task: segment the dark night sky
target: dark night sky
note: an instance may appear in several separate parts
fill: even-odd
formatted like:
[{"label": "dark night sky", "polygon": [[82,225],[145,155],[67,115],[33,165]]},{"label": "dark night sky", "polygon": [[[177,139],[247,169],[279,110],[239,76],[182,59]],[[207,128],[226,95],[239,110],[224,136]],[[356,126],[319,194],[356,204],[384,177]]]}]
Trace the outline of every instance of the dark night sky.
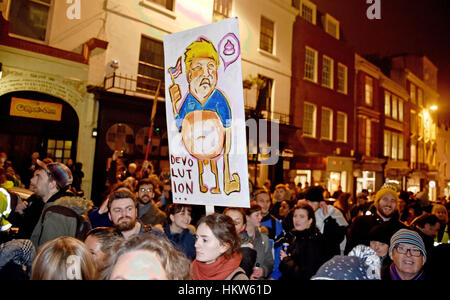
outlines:
[{"label": "dark night sky", "polygon": [[450,120],[450,0],[379,0],[381,4],[381,20],[371,20],[367,18],[366,13],[371,4],[366,4],[367,0],[313,0],[318,10],[324,13],[328,12],[340,21],[343,37],[355,50],[359,54],[377,54],[385,56],[403,53],[418,54],[425,54],[438,68],[438,90],[440,97],[439,110],[442,117],[446,116]]}]

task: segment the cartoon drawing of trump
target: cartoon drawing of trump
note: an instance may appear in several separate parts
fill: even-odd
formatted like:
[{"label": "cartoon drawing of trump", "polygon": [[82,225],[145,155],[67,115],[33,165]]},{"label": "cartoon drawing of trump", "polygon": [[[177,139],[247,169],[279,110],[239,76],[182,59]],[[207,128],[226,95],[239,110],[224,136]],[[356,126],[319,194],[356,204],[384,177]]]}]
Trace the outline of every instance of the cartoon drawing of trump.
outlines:
[{"label": "cartoon drawing of trump", "polygon": [[181,56],[175,68],[169,68],[169,72],[172,78],[173,85],[169,86],[169,91],[176,123],[178,129],[181,133],[183,142],[188,152],[198,160],[199,186],[202,193],[208,192],[208,187],[204,185],[203,175],[208,164],[215,177],[215,186],[209,190],[214,194],[221,194],[217,164],[218,159],[223,155],[224,189],[225,194],[240,191],[240,179],[237,173],[231,174],[229,164],[229,154],[231,147],[232,116],[229,102],[223,92],[216,88],[218,79],[219,55],[212,43],[203,37],[193,42],[186,48],[184,61],[189,91],[182,102],[181,91],[179,86],[175,83],[175,79],[181,72]]}]

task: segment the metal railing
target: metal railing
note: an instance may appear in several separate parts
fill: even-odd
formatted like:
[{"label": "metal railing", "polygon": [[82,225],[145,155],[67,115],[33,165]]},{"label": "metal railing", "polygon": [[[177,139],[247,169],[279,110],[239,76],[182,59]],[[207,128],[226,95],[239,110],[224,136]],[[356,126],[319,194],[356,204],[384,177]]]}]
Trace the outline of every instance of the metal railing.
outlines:
[{"label": "metal railing", "polygon": [[[104,77],[104,89],[108,91],[118,90],[124,94],[127,94],[127,92],[141,93],[154,96],[156,92],[158,86],[161,81],[159,79],[153,78],[148,76],[140,75],[136,78],[132,76],[123,75],[115,72],[110,75]],[[160,95],[164,97],[164,89],[160,89]]]}]

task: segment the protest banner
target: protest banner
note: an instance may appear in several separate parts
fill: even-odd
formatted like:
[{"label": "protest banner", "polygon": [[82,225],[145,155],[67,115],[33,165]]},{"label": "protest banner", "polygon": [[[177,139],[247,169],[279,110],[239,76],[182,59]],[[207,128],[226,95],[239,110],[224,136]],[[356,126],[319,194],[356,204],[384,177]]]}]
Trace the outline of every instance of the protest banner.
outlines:
[{"label": "protest banner", "polygon": [[165,36],[164,41],[166,100],[166,108],[172,189],[174,203],[201,205],[212,206],[249,207],[249,196],[246,133],[242,77],[241,54],[238,19],[232,18],[220,22]]}]

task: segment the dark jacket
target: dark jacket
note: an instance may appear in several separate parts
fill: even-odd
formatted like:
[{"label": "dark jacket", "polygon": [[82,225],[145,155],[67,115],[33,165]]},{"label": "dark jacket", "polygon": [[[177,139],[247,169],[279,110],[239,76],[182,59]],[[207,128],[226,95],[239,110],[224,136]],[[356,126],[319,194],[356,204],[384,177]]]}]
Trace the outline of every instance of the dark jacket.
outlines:
[{"label": "dark jacket", "polygon": [[345,252],[346,256],[356,245],[362,244],[368,246],[370,245],[369,234],[370,231],[375,225],[385,223],[389,223],[389,227],[392,228],[394,233],[400,229],[408,227],[402,223],[398,219],[398,214],[394,215],[390,220],[385,222],[379,215],[375,214],[373,215],[369,215],[359,216],[354,219],[347,233],[347,241],[344,254]]},{"label": "dark jacket", "polygon": [[186,255],[190,260],[194,260],[196,255],[195,244],[195,238],[193,234],[188,230],[190,229],[185,229],[180,233],[172,233],[170,229],[170,225],[166,224],[164,228],[164,232],[168,238],[177,249],[186,254]]},{"label": "dark jacket", "polygon": [[324,253],[325,253],[325,246],[323,237],[317,227],[316,227],[301,231],[292,230],[286,234],[284,240],[289,243],[288,253],[291,255],[284,258],[280,263],[279,268],[282,274],[280,279],[299,280],[308,280],[315,274],[322,264],[326,261]]}]

